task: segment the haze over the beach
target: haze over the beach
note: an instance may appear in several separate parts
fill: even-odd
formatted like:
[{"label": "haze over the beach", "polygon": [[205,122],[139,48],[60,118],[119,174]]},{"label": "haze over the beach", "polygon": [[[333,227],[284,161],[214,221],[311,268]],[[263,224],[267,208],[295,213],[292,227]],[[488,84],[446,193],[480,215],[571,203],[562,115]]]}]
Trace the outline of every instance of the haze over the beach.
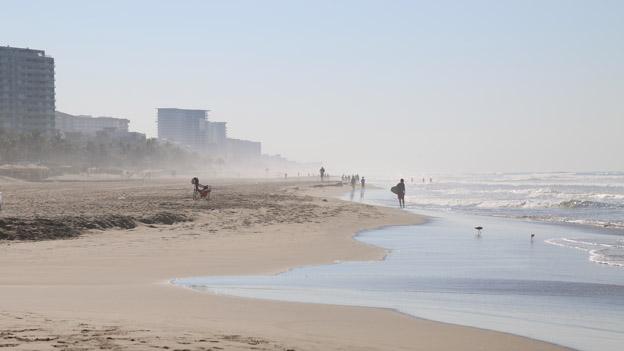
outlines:
[{"label": "haze over the beach", "polygon": [[186,1],[182,2],[128,1],[85,2],[81,1],[28,1],[6,0],[0,4],[0,38],[4,45],[44,49],[56,59],[57,110],[73,113],[120,116],[131,120],[130,128],[154,136],[156,107],[210,108],[212,120],[227,120],[234,137],[263,140],[263,150],[301,161],[323,161],[327,168],[379,173],[500,171],[599,170],[624,170],[624,126],[624,1],[392,1]]}]

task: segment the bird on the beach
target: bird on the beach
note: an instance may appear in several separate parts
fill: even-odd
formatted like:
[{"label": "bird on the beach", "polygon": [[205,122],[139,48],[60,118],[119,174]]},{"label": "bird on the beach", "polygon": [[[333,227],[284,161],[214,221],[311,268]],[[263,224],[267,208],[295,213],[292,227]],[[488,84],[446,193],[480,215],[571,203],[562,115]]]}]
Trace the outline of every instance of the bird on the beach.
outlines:
[{"label": "bird on the beach", "polygon": [[482,226],[478,226],[473,228],[477,230],[477,236],[481,236],[481,231],[483,228]]}]

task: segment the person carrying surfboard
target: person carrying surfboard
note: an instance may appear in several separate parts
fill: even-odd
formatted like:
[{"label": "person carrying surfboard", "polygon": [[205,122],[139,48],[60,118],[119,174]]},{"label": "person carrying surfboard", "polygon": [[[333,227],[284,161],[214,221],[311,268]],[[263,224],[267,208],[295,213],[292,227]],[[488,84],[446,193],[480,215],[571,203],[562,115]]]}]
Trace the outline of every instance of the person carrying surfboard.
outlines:
[{"label": "person carrying surfboard", "polygon": [[395,186],[391,188],[391,191],[397,195],[399,202],[400,207],[403,208],[405,207],[404,201],[405,193],[405,186],[404,179],[400,179],[400,182]]}]

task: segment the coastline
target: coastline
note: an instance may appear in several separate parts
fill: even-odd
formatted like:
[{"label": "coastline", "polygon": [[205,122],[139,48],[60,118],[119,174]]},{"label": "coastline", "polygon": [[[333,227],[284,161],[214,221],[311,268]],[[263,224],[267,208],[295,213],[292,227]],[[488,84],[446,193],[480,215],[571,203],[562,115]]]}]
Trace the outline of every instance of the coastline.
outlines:
[{"label": "coastline", "polygon": [[[283,222],[259,223],[232,229],[208,231],[215,216],[200,216],[193,222],[148,226],[142,225],[130,230],[111,230],[86,234],[71,240],[12,243],[0,246],[0,288],[3,298],[0,302],[0,330],[7,332],[0,343],[15,343],[19,340],[32,340],[20,344],[31,349],[43,349],[54,343],[96,346],[102,348],[142,349],[148,346],[173,349],[207,349],[214,346],[233,350],[264,349],[302,350],[363,349],[447,350],[451,349],[562,350],[567,348],[514,335],[424,320],[386,309],[280,302],[237,298],[195,292],[161,283],[175,277],[206,275],[275,274],[294,267],[332,263],[336,261],[383,259],[387,250],[356,241],[353,237],[361,231],[385,226],[422,223],[422,217],[394,209],[351,203],[331,198],[332,191],[315,189],[311,192],[294,189],[305,185],[287,184],[284,192],[310,198],[307,205],[295,211],[303,213]],[[31,331],[19,331],[22,324]]]}]

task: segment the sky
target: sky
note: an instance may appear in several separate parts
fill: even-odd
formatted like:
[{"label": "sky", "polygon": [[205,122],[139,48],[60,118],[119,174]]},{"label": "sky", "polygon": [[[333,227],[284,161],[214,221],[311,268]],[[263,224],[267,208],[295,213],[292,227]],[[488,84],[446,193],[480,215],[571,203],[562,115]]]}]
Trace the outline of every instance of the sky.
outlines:
[{"label": "sky", "polygon": [[340,172],[415,174],[435,172],[624,171],[624,1],[285,1],[62,1],[0,0],[0,45],[41,49],[55,58],[57,109],[66,113],[129,118],[131,129],[156,136],[156,107],[209,109],[209,120],[227,122],[229,137],[262,141],[263,152],[282,155],[293,160],[322,162],[328,170]]}]

